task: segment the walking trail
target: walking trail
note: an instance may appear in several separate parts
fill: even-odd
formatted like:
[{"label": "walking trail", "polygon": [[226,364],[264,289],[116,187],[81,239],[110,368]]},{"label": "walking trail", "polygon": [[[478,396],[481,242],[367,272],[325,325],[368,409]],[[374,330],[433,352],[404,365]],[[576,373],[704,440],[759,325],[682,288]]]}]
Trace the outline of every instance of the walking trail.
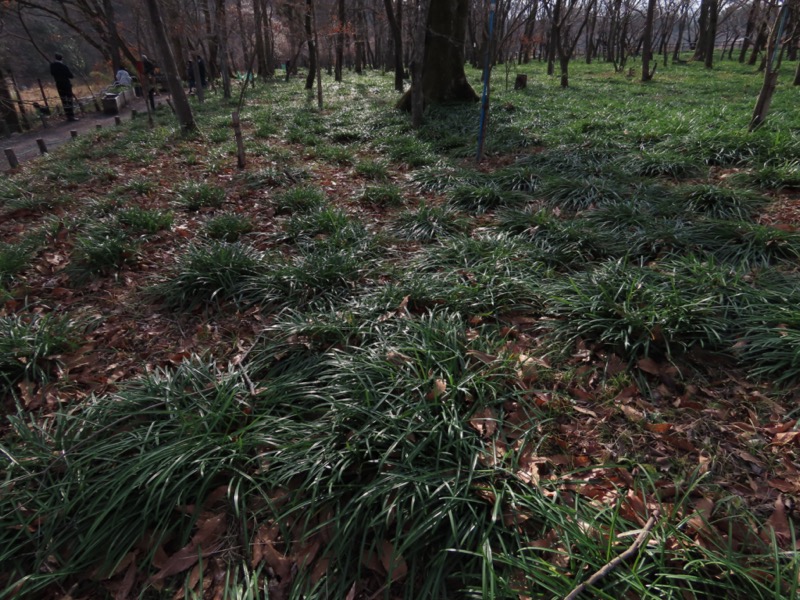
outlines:
[{"label": "walking trail", "polygon": [[43,139],[49,152],[71,140],[71,131],[76,131],[80,136],[96,130],[98,124],[104,128],[115,126],[115,116],[119,116],[123,122],[131,118],[131,110],[136,110],[139,118],[146,118],[146,107],[144,98],[135,98],[131,103],[122,109],[118,115],[108,115],[101,112],[95,112],[93,104],[88,105],[84,114],[78,114],[80,121],[70,122],[62,116],[47,117],[47,127],[43,128],[39,122],[36,129],[23,133],[14,133],[11,137],[5,138],[0,137],[0,171],[6,172],[10,170],[10,166],[3,150],[9,148],[13,150],[20,164],[40,157],[40,152],[36,139]]}]

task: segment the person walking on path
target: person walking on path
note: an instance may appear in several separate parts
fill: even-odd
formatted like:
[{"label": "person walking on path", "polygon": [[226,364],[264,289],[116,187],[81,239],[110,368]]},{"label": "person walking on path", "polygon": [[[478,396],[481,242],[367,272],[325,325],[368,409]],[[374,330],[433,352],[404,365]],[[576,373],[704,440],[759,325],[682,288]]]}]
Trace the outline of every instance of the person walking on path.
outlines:
[{"label": "person walking on path", "polygon": [[63,61],[63,56],[56,52],[55,59],[50,65],[50,72],[55,81],[58,93],[60,97],[64,111],[68,121],[77,121],[74,112],[74,98],[71,79],[73,75],[69,68]]},{"label": "person walking on path", "polygon": [[122,66],[117,72],[115,78],[115,84],[126,87],[132,87],[133,83],[132,78],[129,72]]}]

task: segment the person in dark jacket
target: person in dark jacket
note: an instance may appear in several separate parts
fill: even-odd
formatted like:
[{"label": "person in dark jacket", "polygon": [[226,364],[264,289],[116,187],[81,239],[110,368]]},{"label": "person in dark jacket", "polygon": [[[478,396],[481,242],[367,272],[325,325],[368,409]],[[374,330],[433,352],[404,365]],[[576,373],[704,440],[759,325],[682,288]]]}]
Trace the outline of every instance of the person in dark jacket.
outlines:
[{"label": "person in dark jacket", "polygon": [[74,112],[74,98],[71,79],[74,77],[69,68],[63,61],[63,56],[57,52],[55,55],[55,61],[50,64],[50,72],[54,79],[58,93],[60,97],[64,111],[68,121],[77,121]]}]

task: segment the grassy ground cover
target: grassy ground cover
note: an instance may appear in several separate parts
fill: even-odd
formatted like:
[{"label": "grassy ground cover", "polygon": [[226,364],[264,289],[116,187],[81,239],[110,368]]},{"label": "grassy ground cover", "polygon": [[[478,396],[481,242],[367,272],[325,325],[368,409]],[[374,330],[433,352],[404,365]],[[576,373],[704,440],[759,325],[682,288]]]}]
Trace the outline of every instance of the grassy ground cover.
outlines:
[{"label": "grassy ground cover", "polygon": [[269,82],[249,91],[242,115],[249,166],[238,171],[227,103],[213,94],[196,111],[203,135],[183,140],[165,111],[152,129],[141,121],[86,136],[0,181],[0,436],[0,597],[98,598],[562,598],[644,535],[628,560],[608,571],[583,597],[612,598],[793,598],[800,583],[794,498],[800,491],[797,408],[800,373],[800,118],[787,67],[766,125],[752,135],[745,131],[762,78],[739,64],[722,63],[710,73],[697,63],[665,68],[646,86],[598,64],[575,66],[566,91],[531,64],[526,91],[508,91],[497,77],[485,161],[474,164],[478,106],[432,108],[418,133],[394,107],[391,75],[371,73],[325,83],[322,112],[297,80]]}]

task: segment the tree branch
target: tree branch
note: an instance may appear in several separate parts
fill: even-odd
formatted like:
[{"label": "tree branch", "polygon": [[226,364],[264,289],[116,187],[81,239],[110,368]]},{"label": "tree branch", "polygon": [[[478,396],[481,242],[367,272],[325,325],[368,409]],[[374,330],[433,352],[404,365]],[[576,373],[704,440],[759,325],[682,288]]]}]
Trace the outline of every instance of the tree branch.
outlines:
[{"label": "tree branch", "polygon": [[660,516],[657,508],[653,512],[634,542],[629,548],[609,562],[597,571],[587,580],[579,585],[563,599],[566,600],[576,600],[580,594],[590,586],[594,585],[620,565],[622,563],[636,554],[649,536],[650,532]]}]

